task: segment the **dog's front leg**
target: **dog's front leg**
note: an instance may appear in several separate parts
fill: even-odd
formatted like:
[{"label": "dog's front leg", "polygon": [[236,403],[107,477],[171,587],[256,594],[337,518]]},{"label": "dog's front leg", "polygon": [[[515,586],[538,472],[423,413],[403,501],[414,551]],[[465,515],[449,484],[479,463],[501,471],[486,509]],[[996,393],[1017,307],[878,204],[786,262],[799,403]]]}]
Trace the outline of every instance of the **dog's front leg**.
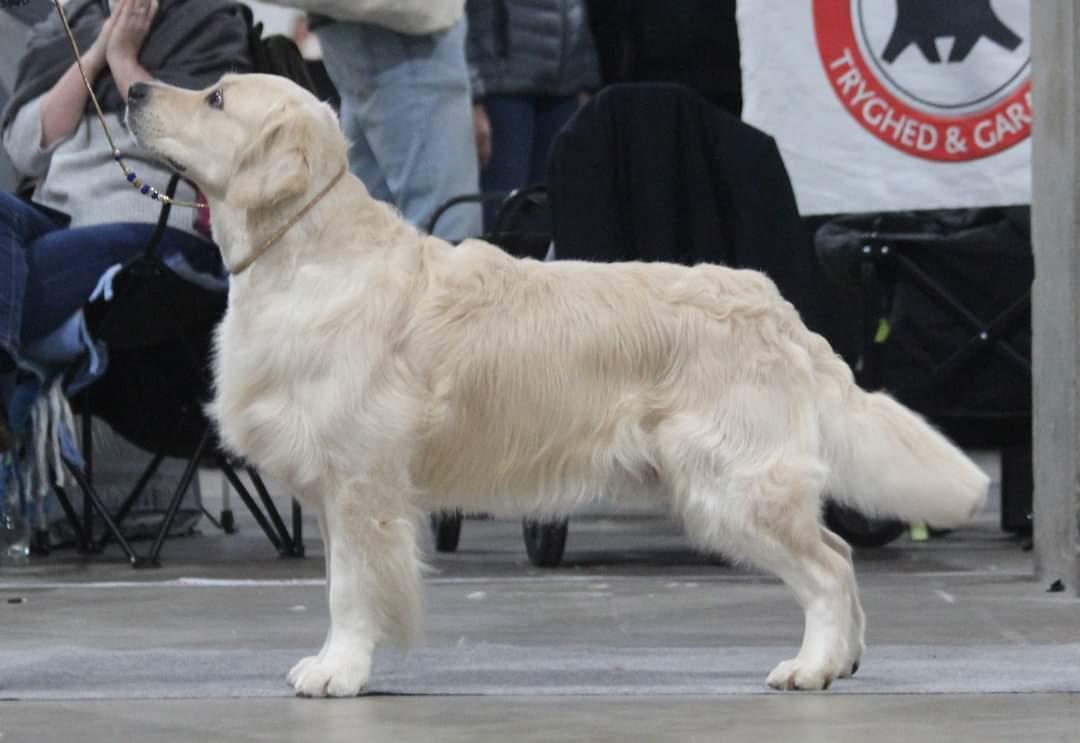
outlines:
[{"label": "dog's front leg", "polygon": [[[325,504],[320,501],[314,501],[318,504],[315,508],[323,546],[327,587],[327,598],[329,601],[329,588],[331,573],[331,540],[327,525]],[[329,627],[324,642],[318,654],[305,657],[295,664],[289,672],[287,676],[288,683],[295,687],[299,679],[306,669],[323,658],[330,646],[332,635],[331,629]]]},{"label": "dog's front leg", "polygon": [[331,626],[324,650],[292,674],[293,687],[302,696],[355,696],[365,689],[370,674],[372,654],[376,645],[385,638],[406,641],[413,635],[420,622],[420,562],[418,557],[415,516],[404,499],[404,490],[386,484],[349,487],[327,500],[324,512],[329,543],[328,574],[328,592]]}]

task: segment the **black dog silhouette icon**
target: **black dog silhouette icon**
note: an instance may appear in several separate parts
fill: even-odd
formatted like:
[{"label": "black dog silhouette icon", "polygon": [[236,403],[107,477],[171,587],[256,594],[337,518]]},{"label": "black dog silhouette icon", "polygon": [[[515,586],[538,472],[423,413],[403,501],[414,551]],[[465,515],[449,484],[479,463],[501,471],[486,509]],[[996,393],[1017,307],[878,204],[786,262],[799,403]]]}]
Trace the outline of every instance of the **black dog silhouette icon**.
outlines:
[{"label": "black dog silhouette icon", "polygon": [[984,37],[1013,52],[1022,42],[1021,38],[1000,19],[991,6],[990,0],[897,0],[897,22],[883,54],[883,59],[890,64],[912,44],[916,45],[928,62],[940,64],[941,60],[935,41],[943,37],[954,37],[954,42],[948,57],[949,62],[963,62],[980,39]]}]

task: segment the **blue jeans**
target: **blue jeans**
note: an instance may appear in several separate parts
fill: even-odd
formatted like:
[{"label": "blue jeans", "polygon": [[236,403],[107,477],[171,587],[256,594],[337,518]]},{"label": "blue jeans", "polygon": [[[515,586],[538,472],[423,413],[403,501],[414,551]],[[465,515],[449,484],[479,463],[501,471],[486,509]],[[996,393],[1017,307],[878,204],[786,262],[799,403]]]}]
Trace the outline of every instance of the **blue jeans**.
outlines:
[{"label": "blue jeans", "polygon": [[[425,228],[438,207],[451,198],[478,191],[478,165],[473,131],[468,69],[465,57],[465,19],[446,32],[423,36],[404,35],[372,24],[336,22],[317,29],[327,70],[341,97],[341,119],[344,132],[351,142],[350,168],[375,198],[395,205],[413,225]],[[477,205],[462,205],[448,211],[435,227],[434,234],[454,242],[481,234],[481,213]]]},{"label": "blue jeans", "polygon": [[[10,369],[22,347],[47,336],[63,324],[85,304],[105,271],[144,250],[156,226],[142,223],[118,223],[69,229],[57,218],[8,193],[0,193],[0,370]],[[159,246],[162,255],[178,252],[193,256],[193,261],[204,262],[208,251],[217,252],[213,244],[187,233],[168,227]]]},{"label": "blue jeans", "polygon": [[[481,187],[484,192],[509,191],[531,185],[544,183],[547,159],[554,138],[574,115],[578,107],[576,97],[543,97],[523,95],[490,95],[483,100],[490,121],[492,136],[492,158],[481,173]],[[485,207],[485,228],[491,230],[499,206],[498,202],[489,202]]]}]

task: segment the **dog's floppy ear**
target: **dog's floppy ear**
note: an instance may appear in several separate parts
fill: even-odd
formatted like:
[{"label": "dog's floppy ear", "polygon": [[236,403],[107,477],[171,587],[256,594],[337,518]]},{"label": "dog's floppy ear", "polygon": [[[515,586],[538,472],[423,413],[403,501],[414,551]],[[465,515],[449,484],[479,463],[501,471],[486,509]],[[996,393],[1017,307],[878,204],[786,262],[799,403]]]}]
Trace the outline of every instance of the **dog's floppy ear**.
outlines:
[{"label": "dog's floppy ear", "polygon": [[309,155],[317,145],[317,129],[311,118],[293,110],[283,109],[270,115],[253,142],[240,153],[227,187],[225,203],[243,210],[270,207],[288,198],[301,195],[309,188],[312,178],[312,166]]}]

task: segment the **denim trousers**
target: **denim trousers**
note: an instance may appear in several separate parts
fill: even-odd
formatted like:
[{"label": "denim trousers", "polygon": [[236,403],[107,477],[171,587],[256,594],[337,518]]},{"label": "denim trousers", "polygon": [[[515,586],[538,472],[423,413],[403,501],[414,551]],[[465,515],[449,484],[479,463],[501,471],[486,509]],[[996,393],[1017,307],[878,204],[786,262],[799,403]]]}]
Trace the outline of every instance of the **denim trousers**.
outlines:
[{"label": "denim trousers", "polygon": [[[0,193],[0,353],[0,369],[10,369],[13,361],[18,360],[21,347],[45,337],[72,317],[87,301],[106,270],[144,250],[156,226],[144,223],[116,223],[68,229],[60,219],[9,193]],[[199,237],[167,227],[159,247],[162,255],[179,253],[202,256],[215,247]]]},{"label": "denim trousers", "polygon": [[[578,107],[576,96],[556,97],[498,94],[485,97],[484,104],[490,121],[492,136],[492,158],[481,172],[481,187],[484,192],[508,192],[522,187],[544,183],[547,160],[554,138],[574,115]],[[491,230],[499,203],[490,202],[485,208],[485,228]]]},{"label": "denim trousers", "polygon": [[[335,22],[317,29],[326,68],[341,97],[341,119],[344,132],[351,143],[350,170],[363,181],[372,197],[395,205],[411,224],[424,229],[439,206],[455,196],[476,193],[479,187],[478,166],[473,128],[469,76],[465,55],[465,19],[447,31],[414,37],[367,23]],[[438,221],[433,234],[453,242],[480,235],[482,229],[480,207],[472,204],[453,207]]]}]

